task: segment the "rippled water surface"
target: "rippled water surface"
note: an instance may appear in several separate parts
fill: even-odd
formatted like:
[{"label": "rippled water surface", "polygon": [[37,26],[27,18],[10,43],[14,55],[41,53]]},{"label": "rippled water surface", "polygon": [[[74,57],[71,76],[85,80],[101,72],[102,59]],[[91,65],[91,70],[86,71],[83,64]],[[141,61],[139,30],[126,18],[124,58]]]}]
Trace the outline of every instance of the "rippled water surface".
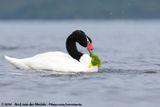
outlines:
[{"label": "rippled water surface", "polygon": [[[123,20],[119,21],[114,20],[112,21],[0,21],[0,103],[5,102],[40,102],[67,103],[80,103],[84,107],[156,107],[160,107],[160,29],[160,21],[127,21]],[[94,53],[100,56],[103,61],[103,65],[98,73],[80,73],[60,74],[55,72],[45,71],[26,71],[17,69],[4,60],[3,56],[6,55],[12,56],[20,58],[31,56],[40,53],[50,51],[62,51],[66,52],[65,45],[65,40],[70,33],[77,29],[84,30],[93,40],[95,48]],[[79,46],[79,50],[85,52],[87,51]]]}]

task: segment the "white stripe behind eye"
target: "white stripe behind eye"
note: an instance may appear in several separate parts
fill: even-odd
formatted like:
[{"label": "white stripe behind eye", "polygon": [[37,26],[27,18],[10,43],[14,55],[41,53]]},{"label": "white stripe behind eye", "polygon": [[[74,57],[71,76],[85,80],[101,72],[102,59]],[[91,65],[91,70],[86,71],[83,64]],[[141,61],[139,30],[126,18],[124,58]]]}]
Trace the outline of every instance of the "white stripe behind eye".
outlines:
[{"label": "white stripe behind eye", "polygon": [[85,37],[87,38],[87,42],[90,42],[88,38],[89,37]]}]

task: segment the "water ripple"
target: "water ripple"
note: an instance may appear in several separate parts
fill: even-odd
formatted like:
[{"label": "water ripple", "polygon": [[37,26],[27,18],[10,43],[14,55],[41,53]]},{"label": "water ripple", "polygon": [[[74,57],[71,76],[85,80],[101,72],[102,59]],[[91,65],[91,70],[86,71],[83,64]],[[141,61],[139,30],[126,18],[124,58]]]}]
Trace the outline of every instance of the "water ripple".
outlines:
[{"label": "water ripple", "polygon": [[16,50],[20,48],[21,47],[15,46],[8,46],[0,45],[0,50],[4,51],[7,50]]},{"label": "water ripple", "polygon": [[151,70],[145,69],[147,70],[143,69],[145,70],[133,69],[122,69],[108,68],[102,68],[104,69],[100,69],[99,72],[102,73],[114,73],[121,74],[119,73],[128,74],[142,74],[146,73],[149,74],[160,73],[160,71],[159,70],[149,69]]},{"label": "water ripple", "polygon": [[[0,45],[0,50],[3,51],[10,51],[17,50],[30,49],[35,49],[36,46],[22,46],[24,47],[18,46],[10,46]],[[37,48],[38,48],[38,47],[37,46]]]}]

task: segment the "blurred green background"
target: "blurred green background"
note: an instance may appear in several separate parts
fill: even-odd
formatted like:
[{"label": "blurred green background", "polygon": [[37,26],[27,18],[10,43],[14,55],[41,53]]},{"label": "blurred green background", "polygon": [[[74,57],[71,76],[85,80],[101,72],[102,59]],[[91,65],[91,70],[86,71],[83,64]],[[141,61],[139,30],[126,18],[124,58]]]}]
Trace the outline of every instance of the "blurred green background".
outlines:
[{"label": "blurred green background", "polygon": [[156,19],[160,18],[160,0],[0,0],[0,19]]}]

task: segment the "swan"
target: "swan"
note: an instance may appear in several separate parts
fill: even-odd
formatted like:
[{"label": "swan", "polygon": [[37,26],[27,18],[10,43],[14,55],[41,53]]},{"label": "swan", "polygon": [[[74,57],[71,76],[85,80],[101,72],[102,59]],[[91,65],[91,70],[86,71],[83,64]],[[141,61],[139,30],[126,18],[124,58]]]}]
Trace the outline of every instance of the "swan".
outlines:
[{"label": "swan", "polygon": [[[72,72],[97,72],[99,68],[99,63],[98,65],[96,62],[97,60],[100,64],[100,59],[95,55],[90,52],[93,50],[93,46],[91,38],[86,35],[82,30],[76,30],[72,32],[66,40],[66,48],[69,54],[62,52],[59,51],[42,53],[34,56],[32,57],[24,58],[20,59],[7,56],[4,56],[4,57],[8,62],[12,64],[17,68],[27,70],[48,70],[53,71]],[[79,43],[81,46],[86,47],[89,52],[89,54],[79,52],[76,46],[76,43]]]}]

